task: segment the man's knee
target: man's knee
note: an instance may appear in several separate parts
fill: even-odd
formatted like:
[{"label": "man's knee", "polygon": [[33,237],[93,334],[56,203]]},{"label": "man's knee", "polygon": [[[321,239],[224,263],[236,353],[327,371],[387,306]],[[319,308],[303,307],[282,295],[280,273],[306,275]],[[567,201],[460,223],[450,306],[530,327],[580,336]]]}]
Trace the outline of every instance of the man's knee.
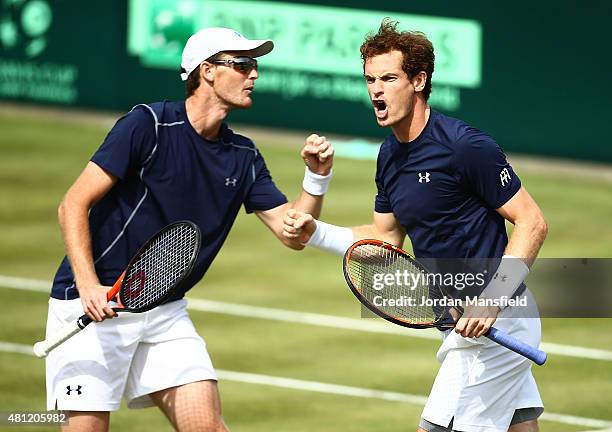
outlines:
[{"label": "man's knee", "polygon": [[61,426],[61,432],[70,432],[74,431],[77,432],[81,431],[100,432],[104,432],[108,431],[110,414],[109,412],[95,412],[73,411],[68,412],[68,423]]}]

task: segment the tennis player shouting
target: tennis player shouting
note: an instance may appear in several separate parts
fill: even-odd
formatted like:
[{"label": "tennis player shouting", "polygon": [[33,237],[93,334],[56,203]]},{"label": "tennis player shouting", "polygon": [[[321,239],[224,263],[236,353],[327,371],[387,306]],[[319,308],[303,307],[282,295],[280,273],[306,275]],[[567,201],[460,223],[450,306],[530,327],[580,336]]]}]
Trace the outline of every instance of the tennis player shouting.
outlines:
[{"label": "tennis player shouting", "polygon": [[269,53],[274,48],[271,40],[249,40],[233,30],[222,28],[208,28],[194,34],[187,42],[182,55],[182,79],[186,82],[187,100],[138,105],[117,122],[80,176],[68,191],[59,208],[59,217],[67,252],[56,274],[51,294],[47,326],[48,335],[85,312],[97,322],[114,316],[104,294],[145,240],[172,221],[189,220],[198,225],[202,233],[202,247],[192,275],[172,301],[144,314],[126,314],[87,328],[51,353],[47,359],[47,408],[71,411],[68,431],[107,431],[110,411],[119,409],[122,395],[131,409],[157,405],[178,431],[227,431],[222,417],[215,373],[204,342],[196,332],[187,314],[184,293],[200,280],[221,248],[242,205],[248,213],[253,212],[287,246],[296,249],[304,248],[299,242],[282,236],[283,217],[290,207],[316,215],[320,213],[323,195],[331,178],[333,149],[325,138],[313,134],[308,138],[301,154],[307,166],[301,195],[290,205],[274,183],[261,154],[249,138],[234,133],[224,121],[230,110],[252,107],[252,95],[258,75],[256,57]]},{"label": "tennis player shouting", "polygon": [[[523,282],[546,236],[547,226],[540,210],[524,188],[498,145],[491,137],[459,120],[448,117],[430,108],[427,101],[431,91],[431,80],[434,69],[433,45],[422,33],[396,31],[397,23],[384,20],[377,34],[368,36],[361,47],[365,78],[377,123],[393,132],[382,145],[378,156],[376,178],[377,191],[373,223],[367,226],[344,228],[314,220],[313,216],[291,209],[285,219],[284,236],[342,255],[354,241],[363,238],[379,238],[401,247],[407,232],[417,258],[496,258],[500,263],[496,275],[479,295],[491,298],[524,295],[530,300],[530,313],[509,306],[502,311],[497,307],[468,307],[454,330],[446,332],[438,357],[442,364],[422,416],[418,431],[529,432],[537,430],[537,418],[544,409],[532,374],[530,361],[481,336],[496,322],[496,327],[533,346],[539,346],[541,332],[537,309]],[[505,219],[516,225],[509,242],[505,229]]]}]

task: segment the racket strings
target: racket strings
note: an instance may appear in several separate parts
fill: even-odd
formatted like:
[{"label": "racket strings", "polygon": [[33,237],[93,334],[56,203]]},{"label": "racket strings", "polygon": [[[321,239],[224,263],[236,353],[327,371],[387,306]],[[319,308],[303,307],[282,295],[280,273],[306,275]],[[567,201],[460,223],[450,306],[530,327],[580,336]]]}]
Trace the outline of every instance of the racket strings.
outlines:
[{"label": "racket strings", "polygon": [[390,248],[375,244],[363,244],[354,248],[348,264],[349,272],[355,286],[365,301],[384,313],[394,318],[410,324],[419,325],[427,325],[436,322],[443,312],[435,303],[427,300],[437,299],[441,298],[441,293],[429,284],[427,272],[415,262],[408,257],[401,254]]},{"label": "racket strings", "polygon": [[134,310],[144,309],[162,299],[181,279],[190,265],[199,245],[199,236],[194,227],[186,225],[176,225],[156,238],[128,269],[122,287],[122,300],[125,307]]}]

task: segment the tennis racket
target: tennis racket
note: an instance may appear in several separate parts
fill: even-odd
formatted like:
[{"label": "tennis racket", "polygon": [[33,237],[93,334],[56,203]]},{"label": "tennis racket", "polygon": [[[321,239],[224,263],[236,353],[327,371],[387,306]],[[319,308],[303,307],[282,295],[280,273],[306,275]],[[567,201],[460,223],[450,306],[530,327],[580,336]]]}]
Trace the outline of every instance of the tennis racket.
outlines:
[{"label": "tennis racket", "polygon": [[[192,270],[200,248],[201,236],[199,228],[190,221],[182,221],[168,225],[147,241],[134,256],[123,273],[107,293],[107,301],[115,299],[118,305],[112,309],[117,312],[125,312],[140,313],[150,310],[163,303],[174,293],[181,282],[185,280]],[[36,343],[33,348],[34,354],[40,358],[46,357],[49,352],[82,330],[93,321],[88,315],[84,314],[73,322],[65,326],[56,333],[45,340]]]},{"label": "tennis racket", "polygon": [[[354,243],[344,255],[343,268],[345,278],[352,292],[362,304],[375,314],[392,323],[406,327],[419,329],[435,327],[440,328],[453,328],[455,324],[449,317],[448,308],[440,306],[440,299],[450,297],[441,286],[428,284],[432,278],[425,277],[428,273],[427,269],[406,252],[395,246],[379,240],[366,239]],[[503,346],[531,360],[538,365],[544,364],[547,357],[546,353],[523,342],[491,326],[485,336]],[[414,284],[384,284],[380,275],[394,275],[398,273],[415,275]],[[385,302],[382,298],[395,300]],[[423,299],[434,300],[424,303]]]}]

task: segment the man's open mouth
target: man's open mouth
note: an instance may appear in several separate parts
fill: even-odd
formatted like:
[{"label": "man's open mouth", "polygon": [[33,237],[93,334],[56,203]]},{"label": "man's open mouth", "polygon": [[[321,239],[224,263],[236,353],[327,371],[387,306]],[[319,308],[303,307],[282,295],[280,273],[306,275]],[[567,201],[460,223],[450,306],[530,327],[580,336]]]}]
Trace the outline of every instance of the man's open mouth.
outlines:
[{"label": "man's open mouth", "polygon": [[383,100],[373,100],[372,102],[375,110],[375,114],[377,118],[385,118],[387,115],[387,106],[385,101]]}]

